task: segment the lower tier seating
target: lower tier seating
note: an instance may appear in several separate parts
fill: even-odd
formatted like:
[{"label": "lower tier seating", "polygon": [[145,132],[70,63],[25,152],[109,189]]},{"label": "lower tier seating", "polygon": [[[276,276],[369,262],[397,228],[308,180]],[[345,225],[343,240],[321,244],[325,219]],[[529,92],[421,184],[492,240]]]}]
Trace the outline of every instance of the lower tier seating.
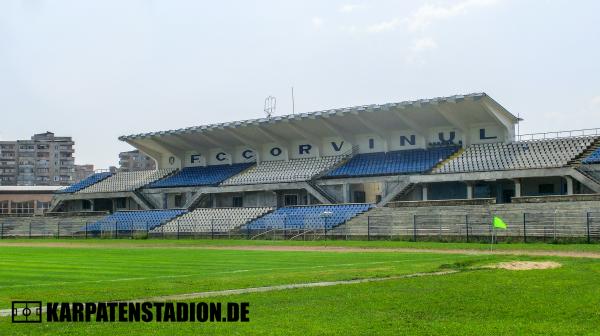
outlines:
[{"label": "lower tier seating", "polygon": [[597,149],[584,159],[583,158],[582,163],[587,164],[596,164],[600,163],[600,148],[597,148]]},{"label": "lower tier seating", "polygon": [[404,150],[398,151],[361,154],[356,155],[350,160],[341,166],[328,173],[325,177],[329,178],[344,177],[367,176],[421,173],[428,171],[436,165],[457,151],[460,148],[456,146],[447,146],[428,149],[422,149]]},{"label": "lower tier seating", "polygon": [[102,172],[93,174],[86,178],[64,189],[57,191],[57,193],[74,193],[88,187],[101,181],[111,176],[113,174],[109,172]]},{"label": "lower tier seating", "polygon": [[287,229],[330,229],[345,222],[350,219],[372,208],[373,204],[340,204],[338,205],[323,205],[283,207],[253,221],[247,225],[247,229],[252,230]]},{"label": "lower tier seating", "polygon": [[271,211],[273,208],[263,207],[249,207],[247,208],[199,208],[187,213],[164,225],[155,228],[152,232],[157,233],[167,233],[171,232],[190,233],[228,232],[257,218]]},{"label": "lower tier seating", "polygon": [[157,170],[151,170],[131,172],[123,172],[117,173],[99,182],[81,190],[77,193],[89,193],[112,192],[122,192],[133,191],[157,180],[161,179],[175,171],[172,169],[159,169]]},{"label": "lower tier seating", "polygon": [[328,157],[323,157],[296,159],[285,161],[264,161],[249,169],[224,181],[221,185],[239,185],[268,183],[291,182],[296,182],[309,180],[314,176],[330,169],[342,160],[344,156],[330,156]]},{"label": "lower tier seating", "polygon": [[134,211],[118,211],[105,217],[98,221],[88,225],[87,232],[110,231],[123,231],[142,230],[140,231],[150,230],[158,226],[168,222],[179,216],[187,213],[187,210],[179,209],[175,209],[171,210],[156,210]]},{"label": "lower tier seating", "polygon": [[434,170],[434,173],[449,173],[504,170],[561,167],[566,165],[590,146],[598,138],[594,137],[574,137],[567,138],[536,140],[507,143],[475,144],[469,146],[458,156],[446,162],[440,167]]},{"label": "lower tier seating", "polygon": [[172,175],[152,183],[147,187],[151,188],[177,187],[196,186],[215,186],[217,185],[226,179],[237,174],[250,167],[254,163],[241,163],[237,164],[216,165],[201,167],[187,167]]}]

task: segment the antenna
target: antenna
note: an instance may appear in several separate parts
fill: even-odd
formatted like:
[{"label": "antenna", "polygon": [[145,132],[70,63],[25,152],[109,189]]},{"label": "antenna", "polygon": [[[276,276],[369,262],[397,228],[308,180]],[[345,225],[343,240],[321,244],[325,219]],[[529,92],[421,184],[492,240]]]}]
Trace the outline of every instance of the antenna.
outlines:
[{"label": "antenna", "polygon": [[272,96],[269,96],[265,98],[264,105],[264,111],[267,117],[267,118],[271,118],[274,113],[275,113],[276,107],[276,98]]},{"label": "antenna", "polygon": [[294,88],[292,85],[291,89],[292,105],[292,114],[295,114],[295,105],[294,92]]}]

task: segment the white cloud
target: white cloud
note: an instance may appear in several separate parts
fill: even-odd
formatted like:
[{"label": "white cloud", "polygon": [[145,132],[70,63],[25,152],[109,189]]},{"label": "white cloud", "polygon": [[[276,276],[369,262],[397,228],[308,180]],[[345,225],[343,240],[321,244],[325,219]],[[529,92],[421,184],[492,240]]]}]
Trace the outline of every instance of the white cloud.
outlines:
[{"label": "white cloud", "polygon": [[590,105],[592,105],[594,107],[600,107],[600,95],[599,95],[592,97],[590,100]]},{"label": "white cloud", "polygon": [[428,37],[426,37],[415,40],[411,47],[411,51],[415,53],[418,53],[438,48],[437,47],[437,43],[432,38]]},{"label": "white cloud", "polygon": [[401,26],[405,26],[409,31],[414,32],[425,29],[437,21],[451,18],[456,16],[465,14],[473,8],[480,7],[484,7],[494,5],[501,0],[463,0],[450,5],[446,5],[426,4],[416,9],[412,14],[407,17],[400,18],[396,18],[371,25],[366,28],[367,32],[378,33],[395,30]]},{"label": "white cloud", "polygon": [[411,15],[406,20],[408,28],[411,31],[421,30],[426,28],[435,22],[435,21],[442,20],[467,13],[470,9],[478,7],[485,7],[496,4],[499,0],[464,0],[448,6],[444,6],[432,4],[427,4],[420,7]]},{"label": "white cloud", "polygon": [[339,8],[340,12],[348,13],[356,10],[364,8],[365,6],[361,4],[344,4]]},{"label": "white cloud", "polygon": [[394,30],[402,23],[400,19],[393,19],[393,20],[381,22],[382,23],[375,24],[368,27],[367,28],[367,32],[373,33],[377,33],[389,31]]},{"label": "white cloud", "polygon": [[316,16],[312,18],[312,24],[314,28],[319,29],[323,26],[324,22],[324,20],[320,17],[316,17]]}]

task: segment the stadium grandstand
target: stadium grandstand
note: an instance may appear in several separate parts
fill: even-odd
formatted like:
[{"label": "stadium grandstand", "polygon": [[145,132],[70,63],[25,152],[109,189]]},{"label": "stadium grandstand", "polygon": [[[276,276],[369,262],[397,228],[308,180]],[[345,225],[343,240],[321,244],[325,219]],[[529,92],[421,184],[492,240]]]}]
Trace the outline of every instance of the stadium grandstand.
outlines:
[{"label": "stadium grandstand", "polygon": [[332,229],[375,209],[405,202],[415,206],[433,201],[454,201],[458,208],[461,201],[485,200],[496,204],[522,203],[533,198],[543,203],[557,196],[574,201],[580,195],[600,194],[600,133],[598,129],[519,135],[515,131],[519,119],[485,93],[470,94],[378,105],[369,105],[192,127],[172,130],[122,136],[122,140],[154,159],[157,169],[150,171],[103,173],[96,174],[55,194],[51,207],[52,212],[106,211],[109,215],[86,229],[98,230],[111,225],[126,231],[143,222],[152,232],[182,230],[196,232],[240,230],[262,230],[285,227]]}]

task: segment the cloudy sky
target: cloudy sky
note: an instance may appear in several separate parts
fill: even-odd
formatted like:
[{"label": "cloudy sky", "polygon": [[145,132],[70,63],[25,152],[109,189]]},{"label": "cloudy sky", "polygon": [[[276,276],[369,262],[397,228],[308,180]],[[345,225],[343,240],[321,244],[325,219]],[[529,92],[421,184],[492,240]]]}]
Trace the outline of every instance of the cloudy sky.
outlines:
[{"label": "cloudy sky", "polygon": [[598,1],[479,0],[371,1],[220,1],[168,0],[5,0],[0,2],[0,139],[27,138],[35,132],[49,131],[75,137],[77,164],[94,163],[98,169],[117,164],[117,153],[130,148],[116,139],[120,135],[242,119],[261,117],[265,96],[277,96],[277,114],[291,114],[290,86],[294,86],[297,112],[485,91],[510,111],[524,118],[520,133],[600,127],[600,6]]}]

